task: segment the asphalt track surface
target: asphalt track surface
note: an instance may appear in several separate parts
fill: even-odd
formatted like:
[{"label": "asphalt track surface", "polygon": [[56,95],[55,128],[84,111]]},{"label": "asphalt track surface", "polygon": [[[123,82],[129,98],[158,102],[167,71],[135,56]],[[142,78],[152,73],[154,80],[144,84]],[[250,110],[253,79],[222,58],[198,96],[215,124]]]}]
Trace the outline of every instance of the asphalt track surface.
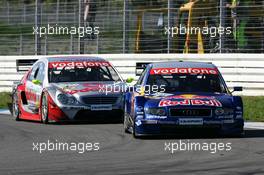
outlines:
[{"label": "asphalt track surface", "polygon": [[[129,135],[123,132],[122,124],[79,124],[81,123],[55,124],[46,125],[36,122],[21,121],[16,122],[8,115],[0,115],[0,174],[81,174],[183,174],[210,174],[219,175],[226,174],[230,175],[241,174],[247,175],[256,174],[264,174],[264,130],[246,130],[244,138],[216,138],[208,136],[196,137],[187,136],[171,138],[158,138],[136,139]],[[81,154],[74,151],[47,151],[40,154],[37,150],[33,151],[33,143],[40,142],[47,142],[47,140],[62,142],[100,142],[100,149],[97,151],[92,151]],[[207,151],[177,151],[172,154],[164,149],[165,142],[176,142],[180,141],[216,143],[222,142],[225,143],[230,142],[232,145],[232,151],[220,151],[214,154]]]}]

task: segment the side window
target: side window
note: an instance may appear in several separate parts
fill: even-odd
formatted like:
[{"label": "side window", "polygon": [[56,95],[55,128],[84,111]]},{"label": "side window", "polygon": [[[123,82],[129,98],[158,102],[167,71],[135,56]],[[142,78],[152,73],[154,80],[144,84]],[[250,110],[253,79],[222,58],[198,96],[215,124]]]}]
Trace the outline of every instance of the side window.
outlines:
[{"label": "side window", "polygon": [[118,75],[112,67],[102,67],[104,66],[100,67],[100,71],[105,81],[106,80],[114,81],[118,81],[120,80]]},{"label": "side window", "polygon": [[45,64],[41,62],[38,67],[36,71],[36,77],[33,78],[38,80],[42,81],[40,82],[42,83],[44,79],[45,75]]},{"label": "side window", "polygon": [[145,75],[147,71],[147,67],[142,73],[138,80],[136,84],[139,85],[141,85],[144,79]]},{"label": "side window", "polygon": [[34,66],[33,67],[28,79],[29,80],[31,81],[35,79],[34,77],[37,75],[38,71],[39,64],[37,64]]}]

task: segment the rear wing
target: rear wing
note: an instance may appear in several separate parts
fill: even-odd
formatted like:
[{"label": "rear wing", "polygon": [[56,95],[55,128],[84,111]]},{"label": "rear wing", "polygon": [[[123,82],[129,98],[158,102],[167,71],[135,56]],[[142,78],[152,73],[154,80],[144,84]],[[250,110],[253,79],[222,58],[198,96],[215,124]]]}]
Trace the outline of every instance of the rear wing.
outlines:
[{"label": "rear wing", "polygon": [[137,62],[136,65],[136,73],[135,71],[136,75],[136,76],[140,76],[141,74],[145,69],[148,64],[152,64],[149,62]]},{"label": "rear wing", "polygon": [[39,59],[17,59],[16,62],[16,68],[17,72],[24,72],[29,70],[29,68]]}]

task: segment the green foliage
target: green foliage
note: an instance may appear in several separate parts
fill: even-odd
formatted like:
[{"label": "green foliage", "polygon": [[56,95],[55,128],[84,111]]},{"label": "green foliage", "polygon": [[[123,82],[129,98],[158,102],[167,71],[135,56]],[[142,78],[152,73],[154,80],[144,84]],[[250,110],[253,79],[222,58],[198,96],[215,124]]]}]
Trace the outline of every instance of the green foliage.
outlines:
[{"label": "green foliage", "polygon": [[264,97],[262,96],[258,96],[260,97],[243,97],[244,109],[244,118],[249,121],[259,121],[264,122],[264,106],[263,108],[264,101]]},{"label": "green foliage", "polygon": [[0,100],[1,98],[0,103],[0,108],[7,108],[7,104],[12,102],[11,101],[10,93],[6,92],[0,92]]}]

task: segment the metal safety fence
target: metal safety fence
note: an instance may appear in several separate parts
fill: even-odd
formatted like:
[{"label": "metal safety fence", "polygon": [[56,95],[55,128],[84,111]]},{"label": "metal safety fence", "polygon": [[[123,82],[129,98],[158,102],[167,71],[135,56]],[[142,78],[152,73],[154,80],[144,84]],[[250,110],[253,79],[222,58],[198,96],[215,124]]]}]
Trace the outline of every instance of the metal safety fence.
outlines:
[{"label": "metal safety fence", "polygon": [[45,55],[58,54],[77,54],[81,53],[85,54],[108,53],[264,53],[264,1],[254,0],[137,0],[81,0],[77,1],[65,0],[51,0],[47,1],[33,0],[20,1],[12,0],[2,0],[0,3],[0,55],[28,55],[41,54]]}]

